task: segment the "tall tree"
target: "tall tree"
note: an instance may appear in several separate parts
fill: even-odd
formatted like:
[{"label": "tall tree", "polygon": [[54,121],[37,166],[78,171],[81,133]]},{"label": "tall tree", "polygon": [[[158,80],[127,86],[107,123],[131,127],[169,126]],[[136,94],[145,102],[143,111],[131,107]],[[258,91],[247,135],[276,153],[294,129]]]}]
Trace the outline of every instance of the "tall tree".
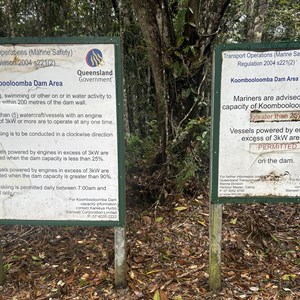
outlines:
[{"label": "tall tree", "polygon": [[161,151],[162,159],[165,161],[167,143],[167,125],[168,119],[167,100],[168,98],[166,86],[167,85],[164,67],[165,63],[164,62],[167,58],[166,45],[171,45],[173,44],[168,33],[169,26],[165,22],[170,23],[170,17],[165,7],[165,1],[160,2],[155,0],[144,1],[132,0],[133,6],[139,20],[140,24],[148,49],[149,60],[151,65],[154,81],[156,93],[157,115],[158,126],[161,139]]},{"label": "tall tree", "polygon": [[249,42],[261,42],[262,38],[265,16],[267,12],[268,6],[268,0],[248,0],[250,1],[246,1],[247,9],[247,31],[246,35]]},{"label": "tall tree", "polygon": [[[162,162],[166,162],[169,137],[173,135],[179,125],[193,117],[193,113],[200,98],[200,91],[199,86],[205,75],[208,59],[211,53],[213,43],[220,29],[220,23],[231,0],[220,0],[200,1],[196,0],[180,1],[154,0],[144,1],[132,0],[133,7],[147,45],[149,61],[152,69],[155,89],[158,125],[160,136],[160,156]],[[181,93],[188,90],[188,93]]]}]

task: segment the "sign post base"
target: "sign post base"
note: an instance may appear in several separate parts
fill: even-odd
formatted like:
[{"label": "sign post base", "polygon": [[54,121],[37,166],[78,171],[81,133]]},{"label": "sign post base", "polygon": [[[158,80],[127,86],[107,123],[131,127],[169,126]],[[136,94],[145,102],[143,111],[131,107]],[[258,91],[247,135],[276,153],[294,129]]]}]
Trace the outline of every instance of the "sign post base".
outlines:
[{"label": "sign post base", "polygon": [[114,244],[115,252],[115,284],[116,288],[125,288],[127,285],[126,272],[127,274],[126,261],[126,239],[125,226],[121,227],[114,227],[115,235],[114,241],[115,245]]},{"label": "sign post base", "polygon": [[216,290],[221,288],[222,275],[221,274],[221,245],[222,223],[222,205],[216,204],[210,204],[210,222],[209,237],[210,241],[209,252],[209,284],[211,290]]}]

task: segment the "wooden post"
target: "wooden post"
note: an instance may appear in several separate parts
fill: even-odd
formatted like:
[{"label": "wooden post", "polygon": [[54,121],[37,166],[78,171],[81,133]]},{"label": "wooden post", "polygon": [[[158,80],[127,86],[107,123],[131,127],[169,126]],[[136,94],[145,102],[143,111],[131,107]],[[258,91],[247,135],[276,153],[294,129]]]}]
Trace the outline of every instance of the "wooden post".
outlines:
[{"label": "wooden post", "polygon": [[126,241],[125,226],[123,227],[116,227],[114,228],[115,232],[114,244],[115,252],[115,284],[116,288],[125,288],[127,285],[126,272],[127,274],[126,261]]},{"label": "wooden post", "polygon": [[4,269],[3,254],[3,249],[1,245],[0,246],[0,285],[3,285],[5,281],[5,273]]},{"label": "wooden post", "polygon": [[222,284],[221,265],[221,246],[222,224],[222,204],[210,204],[210,215],[209,238],[209,281],[210,289],[215,290],[220,289]]}]

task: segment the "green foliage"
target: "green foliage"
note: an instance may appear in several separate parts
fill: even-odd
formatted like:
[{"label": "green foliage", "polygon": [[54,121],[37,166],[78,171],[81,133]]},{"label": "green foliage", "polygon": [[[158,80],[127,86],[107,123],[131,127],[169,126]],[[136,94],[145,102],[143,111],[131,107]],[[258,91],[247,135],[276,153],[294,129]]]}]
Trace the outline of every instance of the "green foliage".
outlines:
[{"label": "green foliage", "polygon": [[184,39],[183,33],[183,29],[186,23],[185,19],[187,14],[188,8],[184,7],[179,9],[177,13],[174,17],[174,28],[176,33],[178,37],[177,42],[177,46],[180,47]]},{"label": "green foliage", "polygon": [[226,13],[222,23],[222,27],[223,29],[217,39],[218,43],[237,43],[246,41],[246,31],[247,23],[246,6],[245,1],[241,0],[232,0]]},{"label": "green foliage", "polygon": [[6,263],[8,264],[4,264],[4,272],[7,272],[11,269],[12,265],[11,263]]},{"label": "green foliage", "polygon": [[[268,0],[268,9],[264,21],[262,40],[265,41],[278,41],[299,40],[300,36],[300,5],[299,1],[289,0]],[[246,1],[240,0],[232,0],[223,22],[224,33],[219,36],[220,43],[230,42],[228,43],[245,42],[246,40],[247,23],[250,21],[247,17]],[[256,7],[258,2],[256,1]]]},{"label": "green foliage", "polygon": [[151,122],[146,122],[146,126],[147,136],[143,138],[138,136],[137,134],[132,134],[127,138],[126,145],[126,157],[125,164],[127,172],[132,172],[148,164],[152,160],[154,155],[157,153],[158,145],[156,144],[158,140],[158,133],[156,120]]},{"label": "green foliage", "polygon": [[198,188],[202,187],[207,184],[207,182],[209,171],[209,160],[210,138],[210,118],[199,118],[197,119],[191,119],[179,135],[178,139],[174,145],[172,161],[174,175],[176,178],[176,189],[179,191],[189,193]]},{"label": "green foliage", "polygon": [[[3,35],[9,36],[13,34],[16,36],[77,36],[83,35],[88,36],[93,35],[98,36],[102,35],[115,34],[115,30],[118,30],[117,19],[113,12],[110,1],[95,0],[93,1],[86,0],[82,1],[76,0],[75,1],[49,0],[44,1],[40,0],[28,1],[30,0],[18,1],[10,0],[6,1],[0,0],[0,19],[3,30]],[[13,28],[10,28],[12,24]]]},{"label": "green foliage", "polygon": [[147,199],[147,201],[155,201],[164,195],[180,193],[184,193],[192,195],[196,194],[201,189],[207,185],[209,170],[210,129],[210,118],[200,118],[196,119],[191,119],[183,129],[181,129],[177,136],[170,145],[169,150],[169,159],[167,165],[160,165],[157,154],[159,147],[156,143],[158,139],[157,124],[153,123],[147,124],[148,128],[148,134],[144,139],[133,134],[128,137],[126,148],[126,168],[130,184],[138,189],[142,193],[141,197]]},{"label": "green foliage", "polygon": [[264,40],[270,41],[271,40],[277,41],[292,40],[299,40],[300,36],[300,5],[299,1],[289,0],[271,0],[269,3],[268,13],[266,17],[266,21],[264,35]]}]

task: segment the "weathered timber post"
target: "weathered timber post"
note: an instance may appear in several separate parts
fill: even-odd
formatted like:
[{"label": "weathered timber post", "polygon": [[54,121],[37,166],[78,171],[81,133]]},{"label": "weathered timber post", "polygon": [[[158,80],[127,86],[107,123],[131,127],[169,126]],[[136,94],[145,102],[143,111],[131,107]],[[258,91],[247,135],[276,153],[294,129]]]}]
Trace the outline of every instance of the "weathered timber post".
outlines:
[{"label": "weathered timber post", "polygon": [[211,290],[216,290],[220,288],[222,284],[221,265],[221,246],[222,224],[222,204],[210,204],[210,220],[209,237],[210,241],[209,252],[209,284]]},{"label": "weathered timber post", "polygon": [[121,227],[116,227],[114,228],[115,234],[114,238],[115,258],[115,284],[116,288],[125,288],[127,285],[126,272],[127,274],[126,261],[126,239],[125,226]]},{"label": "weathered timber post", "polygon": [[1,245],[0,246],[0,285],[3,285],[5,280],[4,262],[3,261],[3,249]]}]

